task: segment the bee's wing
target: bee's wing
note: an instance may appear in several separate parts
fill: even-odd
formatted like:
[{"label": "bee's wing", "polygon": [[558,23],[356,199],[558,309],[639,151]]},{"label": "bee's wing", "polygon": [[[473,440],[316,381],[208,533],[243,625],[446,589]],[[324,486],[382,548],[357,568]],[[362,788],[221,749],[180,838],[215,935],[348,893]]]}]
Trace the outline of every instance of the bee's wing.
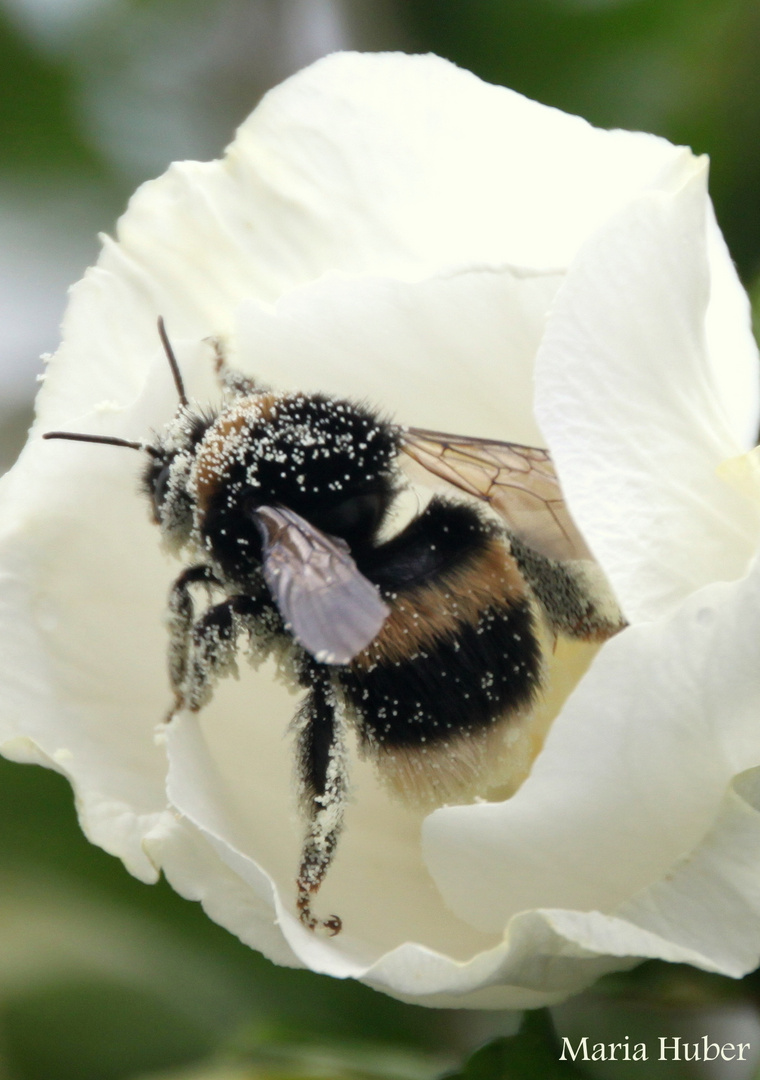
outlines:
[{"label": "bee's wing", "polygon": [[486,501],[502,516],[516,536],[538,553],[556,560],[592,560],[593,556],[567,510],[551,458],[548,451],[519,444],[478,439],[415,428],[406,428],[401,430],[401,444],[405,452],[427,470],[471,495]]},{"label": "bee's wing", "polygon": [[263,571],[269,591],[295,640],[319,662],[338,665],[347,663],[375,639],[389,613],[375,586],[359,572],[346,544],[340,540],[322,533],[296,513],[284,507],[260,507],[255,511],[263,541]]}]

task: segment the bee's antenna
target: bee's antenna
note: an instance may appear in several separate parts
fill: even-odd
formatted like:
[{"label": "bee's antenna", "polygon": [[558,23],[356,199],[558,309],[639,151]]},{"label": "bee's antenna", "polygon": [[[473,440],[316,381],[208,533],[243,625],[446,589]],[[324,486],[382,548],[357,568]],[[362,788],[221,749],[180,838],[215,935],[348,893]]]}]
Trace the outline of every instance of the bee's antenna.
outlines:
[{"label": "bee's antenna", "polygon": [[178,393],[181,406],[188,406],[188,400],[186,395],[182,378],[177,361],[167,334],[163,317],[159,316],[157,322],[158,330],[172,373]]},{"label": "bee's antenna", "polygon": [[160,452],[154,447],[148,444],[130,441],[116,437],[91,435],[71,432],[55,431],[43,433],[42,439],[65,439],[69,440],[104,444],[125,447],[147,452],[155,457],[161,457]]}]

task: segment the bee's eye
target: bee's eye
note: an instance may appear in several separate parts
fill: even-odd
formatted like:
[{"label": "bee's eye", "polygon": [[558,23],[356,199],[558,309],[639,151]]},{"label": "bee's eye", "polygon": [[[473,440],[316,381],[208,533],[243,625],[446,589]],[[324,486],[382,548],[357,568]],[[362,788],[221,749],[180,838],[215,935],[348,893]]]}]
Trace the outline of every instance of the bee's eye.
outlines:
[{"label": "bee's eye", "polygon": [[172,464],[176,456],[175,452],[163,454],[159,456],[151,457],[143,474],[142,481],[142,487],[145,494],[149,499],[152,507],[154,521],[159,525],[162,520],[162,510],[167,497]]},{"label": "bee's eye", "polygon": [[379,493],[367,493],[349,497],[333,507],[322,507],[309,515],[310,522],[323,531],[340,536],[357,533],[370,535],[379,524],[386,506],[386,497]]},{"label": "bee's eye", "polygon": [[171,461],[162,466],[156,475],[153,484],[152,496],[155,510],[158,514],[166,498],[171,470]]}]

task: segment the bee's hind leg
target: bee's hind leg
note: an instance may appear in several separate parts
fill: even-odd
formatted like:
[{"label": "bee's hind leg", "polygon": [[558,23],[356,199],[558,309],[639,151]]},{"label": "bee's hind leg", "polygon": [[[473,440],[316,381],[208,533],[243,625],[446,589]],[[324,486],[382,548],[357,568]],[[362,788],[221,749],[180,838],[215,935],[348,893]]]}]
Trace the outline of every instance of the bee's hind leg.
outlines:
[{"label": "bee's hind leg", "polygon": [[512,553],[523,575],[537,599],[553,632],[577,639],[602,642],[622,630],[627,624],[601,568],[596,563],[588,561],[561,562],[550,559],[536,552],[512,534],[510,540]]},{"label": "bee's hind leg", "polygon": [[322,883],[333,858],[341,831],[348,790],[347,755],[343,709],[329,677],[320,673],[316,678],[308,695],[295,720],[297,739],[297,763],[301,805],[309,823],[303,845],[297,884],[297,907],[301,922],[311,930],[322,930],[333,936],[341,931],[342,921],[336,914],[321,919],[314,915],[311,904]]}]

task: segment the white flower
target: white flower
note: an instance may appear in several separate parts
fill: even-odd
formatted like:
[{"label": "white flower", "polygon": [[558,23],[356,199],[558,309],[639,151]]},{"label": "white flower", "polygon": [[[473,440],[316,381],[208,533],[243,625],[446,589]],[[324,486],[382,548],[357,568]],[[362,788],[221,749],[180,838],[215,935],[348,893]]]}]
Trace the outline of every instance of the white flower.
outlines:
[{"label": "white flower", "polygon": [[[73,290],[60,349],[50,364],[30,442],[1,490],[2,746],[8,757],[50,765],[70,777],[86,834],[148,882],[162,869],[179,892],[202,902],[211,917],[278,962],[361,980],[401,998],[436,1005],[522,1007],[557,1001],[606,971],[657,956],[737,976],[757,964],[760,945],[760,569],[753,559],[760,537],[760,497],[751,448],[758,423],[758,375],[747,304],[710,209],[704,160],[653,136],[605,131],[487,84],[435,57],[343,55],[321,61],[265,97],[220,163],[180,163],[138,192],[97,264]],[[345,930],[331,940],[311,934],[294,915],[294,875],[302,834],[292,794],[289,725],[295,702],[267,669],[222,681],[209,708],[153,737],[169,703],[163,619],[166,590],[180,566],[162,553],[137,491],[135,453],[117,449],[40,441],[45,430],[68,429],[141,440],[163,427],[176,409],[176,394],[154,326],[164,315],[190,392],[199,401],[215,399],[207,336],[223,337],[234,364],[281,388],[321,389],[372,400],[399,422],[550,447],[573,514],[613,586],[631,626],[604,645],[560,711],[526,782],[510,800],[414,812],[385,794],[366,761],[354,763],[346,832],[319,899],[320,910],[340,912]]]}]

